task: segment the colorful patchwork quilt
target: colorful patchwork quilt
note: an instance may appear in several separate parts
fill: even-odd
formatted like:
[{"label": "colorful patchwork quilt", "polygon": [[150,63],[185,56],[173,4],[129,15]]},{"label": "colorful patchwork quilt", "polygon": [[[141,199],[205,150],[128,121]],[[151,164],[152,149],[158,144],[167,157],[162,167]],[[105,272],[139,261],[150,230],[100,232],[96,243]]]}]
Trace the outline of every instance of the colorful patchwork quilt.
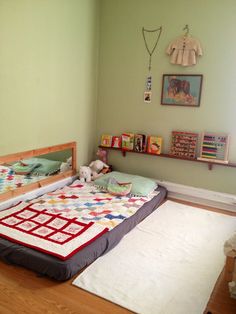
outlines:
[{"label": "colorful patchwork quilt", "polygon": [[153,192],[147,197],[115,196],[100,190],[92,183],[82,183],[77,179],[73,184],[51,193],[48,193],[36,199],[27,202],[23,202],[16,206],[0,212],[0,236],[7,239],[58,257],[63,260],[67,259],[106,232],[112,229],[135,213],[144,203],[152,199],[158,192]]},{"label": "colorful patchwork quilt", "polygon": [[1,165],[0,168],[0,193],[9,192],[7,191],[13,190],[19,187],[27,185],[27,184],[36,182],[46,177],[44,176],[37,176],[23,175],[19,175],[15,174],[13,170],[11,168],[4,166]]}]

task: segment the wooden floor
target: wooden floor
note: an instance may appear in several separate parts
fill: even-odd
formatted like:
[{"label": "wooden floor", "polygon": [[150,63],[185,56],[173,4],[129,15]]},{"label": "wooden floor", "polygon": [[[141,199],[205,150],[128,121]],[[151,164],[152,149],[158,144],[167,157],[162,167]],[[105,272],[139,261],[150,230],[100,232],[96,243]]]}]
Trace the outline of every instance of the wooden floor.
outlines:
[{"label": "wooden floor", "polygon": [[[114,304],[89,293],[71,285],[72,279],[66,282],[61,283],[44,277],[39,277],[34,273],[23,268],[6,264],[0,261],[0,313],[3,314],[45,314],[94,314],[126,314],[131,312]],[[229,297],[227,284],[224,280],[223,271],[217,282],[214,290],[204,313],[221,314],[236,314],[236,300]],[[205,207],[205,209],[212,209]]]}]

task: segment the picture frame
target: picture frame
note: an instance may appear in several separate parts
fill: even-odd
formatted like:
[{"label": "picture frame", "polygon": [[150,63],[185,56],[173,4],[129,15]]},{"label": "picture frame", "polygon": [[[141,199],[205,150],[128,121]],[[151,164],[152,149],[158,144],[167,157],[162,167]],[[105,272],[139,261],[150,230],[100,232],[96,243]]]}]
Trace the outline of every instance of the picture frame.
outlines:
[{"label": "picture frame", "polygon": [[189,132],[177,131],[172,131],[172,137],[170,153],[171,155],[182,158],[186,158],[195,159],[197,154],[198,133]]},{"label": "picture frame", "polygon": [[200,157],[196,158],[199,160],[221,163],[227,164],[229,162],[228,158],[229,148],[229,134],[221,133],[219,133],[203,132],[201,138]]},{"label": "picture frame", "polygon": [[185,74],[164,74],[162,79],[162,83],[161,104],[163,105],[182,106],[195,107],[199,107],[200,105],[202,85],[203,75],[199,74],[193,74],[189,75]]}]

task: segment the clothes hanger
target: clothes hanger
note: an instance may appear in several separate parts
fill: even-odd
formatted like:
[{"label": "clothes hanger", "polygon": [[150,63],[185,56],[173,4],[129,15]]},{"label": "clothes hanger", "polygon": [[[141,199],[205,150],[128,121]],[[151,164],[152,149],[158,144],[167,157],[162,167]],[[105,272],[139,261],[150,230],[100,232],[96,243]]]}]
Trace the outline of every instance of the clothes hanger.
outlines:
[{"label": "clothes hanger", "polygon": [[188,37],[189,35],[189,27],[187,23],[183,29],[183,31],[185,31],[184,37]]}]

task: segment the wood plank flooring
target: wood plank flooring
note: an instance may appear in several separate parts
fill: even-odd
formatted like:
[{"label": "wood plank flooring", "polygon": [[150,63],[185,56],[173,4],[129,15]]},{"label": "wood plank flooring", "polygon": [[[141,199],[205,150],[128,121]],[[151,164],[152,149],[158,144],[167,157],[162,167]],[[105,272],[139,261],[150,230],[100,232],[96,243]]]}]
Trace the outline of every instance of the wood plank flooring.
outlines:
[{"label": "wood plank flooring", "polygon": [[[45,277],[39,277],[33,272],[20,267],[6,264],[0,260],[0,314],[40,314],[44,313],[49,314],[126,314],[131,312],[121,307],[78,288],[71,285],[72,279],[65,282],[58,282]],[[236,300],[229,297],[227,284],[224,280],[223,271],[217,282],[206,309],[204,313],[221,314],[236,314]],[[220,210],[204,207],[207,210],[221,211]],[[192,203],[178,201],[183,203],[193,205]],[[236,215],[235,213],[231,215]]]}]

